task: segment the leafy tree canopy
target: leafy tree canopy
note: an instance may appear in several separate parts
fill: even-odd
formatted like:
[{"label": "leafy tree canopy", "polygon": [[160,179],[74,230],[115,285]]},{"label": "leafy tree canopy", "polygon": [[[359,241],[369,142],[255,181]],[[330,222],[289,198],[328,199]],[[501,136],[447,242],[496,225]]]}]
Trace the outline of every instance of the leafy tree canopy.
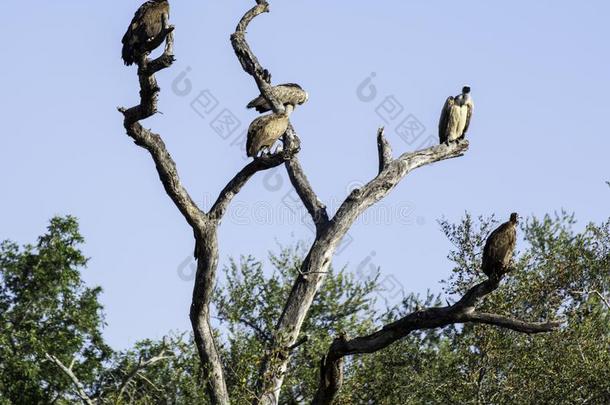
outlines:
[{"label": "leafy tree canopy", "polygon": [[79,232],[76,219],[72,217],[56,218],[51,220],[45,234],[40,237],[35,245],[27,245],[21,248],[13,242],[5,241],[0,244],[0,401],[25,404],[48,403],[64,398],[71,398],[72,382],[51,362],[46,357],[46,353],[55,356],[67,365],[71,364],[74,372],[84,380],[93,381],[100,372],[104,361],[109,357],[112,350],[104,343],[101,332],[104,322],[99,301],[100,287],[90,288],[84,285],[80,273],[87,261],[80,249],[83,239]]},{"label": "leafy tree canopy", "polygon": [[[577,233],[573,216],[563,213],[538,219],[533,218],[522,225],[520,247],[513,270],[499,289],[485,299],[482,309],[535,321],[561,317],[567,321],[558,333],[530,336],[482,325],[463,325],[417,332],[378,353],[347,359],[344,386],[337,401],[341,404],[500,403],[610,403],[610,221],[598,225],[590,224]],[[28,403],[46,402],[57,398],[74,399],[74,387],[55,365],[45,361],[44,353],[51,352],[68,365],[75,358],[74,369],[93,401],[101,403],[127,403],[206,404],[206,395],[200,389],[203,376],[190,334],[174,334],[160,341],[144,340],[125,352],[113,353],[104,345],[99,331],[104,323],[97,297],[100,289],[86,289],[78,274],[87,262],[77,247],[82,243],[74,218],[55,219],[37,245],[22,248],[5,241],[1,249],[2,281],[0,300],[3,330],[0,339],[0,392],[4,401],[17,403],[27,395]],[[484,276],[480,272],[481,251],[486,237],[496,224],[493,218],[474,218],[468,215],[458,224],[440,221],[441,228],[454,246],[447,256],[454,266],[441,294],[411,295],[376,318],[377,280],[361,280],[346,269],[331,270],[305,323],[299,346],[272,355],[293,354],[281,404],[308,403],[318,384],[320,360],[335,336],[343,333],[351,337],[372,332],[384,324],[422,307],[443,305],[455,299]],[[270,268],[249,255],[224,267],[224,282],[218,286],[214,300],[218,330],[230,391],[239,403],[248,403],[254,394],[253,386],[268,339],[282,339],[273,335],[274,326],[300,266],[304,251],[300,247],[283,249],[269,257]]]}]

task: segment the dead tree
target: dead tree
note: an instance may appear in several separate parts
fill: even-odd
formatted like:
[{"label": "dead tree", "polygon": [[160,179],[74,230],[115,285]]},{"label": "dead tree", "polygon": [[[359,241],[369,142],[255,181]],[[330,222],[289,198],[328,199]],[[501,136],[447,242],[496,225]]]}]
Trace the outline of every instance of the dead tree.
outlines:
[{"label": "dead tree", "polygon": [[[377,134],[379,165],[378,174],[363,186],[352,191],[332,218],[314,191],[298,159],[300,141],[294,128],[290,126],[283,138],[284,147],[282,152],[254,159],[232,178],[221,192],[210,210],[206,212],[199,208],[181,184],[175,164],[166,148],[161,136],[143,127],[139,122],[157,113],[158,88],[155,73],[171,66],[173,61],[173,27],[167,26],[160,40],[166,39],[165,53],[156,59],[142,58],[138,63],[138,75],[141,88],[139,105],[128,109],[121,108],[127,133],[135,143],[150,152],[165,190],[193,230],[196,246],[197,269],[190,312],[190,317],[199,354],[204,369],[209,396],[213,404],[230,404],[230,398],[221,361],[210,322],[210,303],[215,282],[218,262],[218,227],[232,200],[250,178],[257,173],[283,164],[294,188],[315,224],[316,234],[294,283],[265,354],[261,354],[263,359],[253,404],[277,404],[289,361],[291,349],[300,343],[298,339],[303,322],[322,283],[338,245],[358,217],[368,208],[389,194],[406,175],[417,168],[447,159],[462,156],[468,149],[468,140],[440,145],[394,157],[381,128]],[[452,306],[420,310],[384,327],[371,335],[349,340],[345,337],[336,339],[321,362],[320,383],[314,402],[321,404],[331,403],[342,386],[342,359],[349,355],[374,352],[384,348],[415,330],[441,327],[455,323],[483,323],[511,329],[525,333],[549,332],[560,326],[557,322],[530,323],[476,311],[477,301],[498,288],[501,278],[488,280],[474,287],[458,302]],[[269,102],[274,112],[283,112],[284,106],[274,98],[271,89],[271,73],[262,67],[246,41],[246,29],[254,18],[270,10],[267,0],[256,0],[256,5],[243,16],[231,38],[233,49],[245,72],[252,76],[260,92]]]}]

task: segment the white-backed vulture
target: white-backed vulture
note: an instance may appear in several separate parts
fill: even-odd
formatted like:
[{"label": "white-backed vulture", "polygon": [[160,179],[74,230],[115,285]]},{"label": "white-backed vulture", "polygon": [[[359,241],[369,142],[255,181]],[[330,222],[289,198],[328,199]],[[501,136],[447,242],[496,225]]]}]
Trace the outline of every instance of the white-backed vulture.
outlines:
[{"label": "white-backed vulture", "polygon": [[[271,91],[274,98],[280,102],[285,106],[289,104],[295,106],[304,104],[308,99],[308,93],[302,89],[302,87],[297,84],[291,83],[287,83],[272,87]],[[271,107],[266,99],[261,95],[260,95],[248,103],[247,108],[255,108],[260,113],[271,111]]]},{"label": "white-backed vulture", "polygon": [[464,86],[461,94],[455,97],[451,96],[447,99],[443,107],[439,123],[439,139],[440,143],[446,143],[458,140],[463,139],[469,127],[473,111],[474,105],[470,92],[470,87]]},{"label": "white-backed vulture", "polygon": [[289,117],[294,108],[290,103],[285,108],[285,112],[281,113],[273,113],[260,116],[255,119],[250,125],[248,130],[246,148],[247,156],[256,158],[261,151],[265,149],[270,153],[271,148],[280,137],[285,133],[288,128],[289,122]]}]

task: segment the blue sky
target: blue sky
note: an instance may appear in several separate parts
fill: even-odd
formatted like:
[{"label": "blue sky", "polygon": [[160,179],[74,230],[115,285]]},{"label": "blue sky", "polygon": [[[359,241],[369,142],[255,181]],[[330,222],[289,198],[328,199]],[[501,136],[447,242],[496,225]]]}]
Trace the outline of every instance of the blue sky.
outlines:
[{"label": "blue sky", "polygon": [[[426,1],[332,2],[317,0],[271,1],[272,12],[253,21],[248,37],[262,64],[273,72],[274,82],[298,82],[309,91],[310,101],[292,115],[302,142],[301,160],[319,197],[334,210],[351,188],[372,178],[377,167],[375,137],[377,127],[384,124],[396,154],[414,149],[429,136],[436,138],[435,128],[444,99],[469,83],[477,106],[469,134],[471,146],[466,156],[417,170],[350,231],[351,241],[336,258],[335,265],[381,266],[387,284],[398,283],[407,291],[439,290],[438,280],[447,277],[451,268],[446,258],[450,246],[435,223],[441,216],[457,222],[465,211],[504,218],[513,210],[529,217],[563,209],[576,212],[580,223],[607,219],[610,191],[604,181],[609,179],[607,117],[610,69],[608,2],[528,1],[494,2],[472,1]],[[164,193],[147,152],[135,146],[125,134],[117,107],[136,104],[138,92],[135,68],[122,66],[119,42],[139,2],[23,1],[7,0],[0,26],[3,42],[0,155],[3,189],[0,213],[0,238],[27,243],[43,232],[49,218],[57,214],[77,215],[87,241],[85,252],[92,259],[84,277],[88,283],[102,285],[107,317],[106,337],[114,347],[125,347],[143,337],[159,337],[173,329],[187,330],[191,283],[179,276],[179,269],[192,251],[192,232]],[[256,114],[243,108],[256,93],[255,85],[238,64],[227,40],[239,18],[254,1],[221,1],[173,2],[171,22],[176,25],[176,64],[160,74],[160,114],[144,123],[162,135],[192,196],[206,206],[245,162],[238,140]],[[221,262],[244,253],[263,257],[279,245],[312,238],[309,229],[285,207],[291,192],[283,171],[255,177],[238,197],[220,229]],[[241,122],[233,132],[216,133],[211,126],[217,115],[228,111]],[[218,104],[208,115],[190,105],[203,94],[211,94]],[[426,129],[404,139],[396,128],[402,122],[419,122]],[[357,88],[374,73],[366,94],[374,85],[375,95],[370,101]],[[391,102],[395,113],[385,115]],[[187,93],[184,78],[191,83]]]}]

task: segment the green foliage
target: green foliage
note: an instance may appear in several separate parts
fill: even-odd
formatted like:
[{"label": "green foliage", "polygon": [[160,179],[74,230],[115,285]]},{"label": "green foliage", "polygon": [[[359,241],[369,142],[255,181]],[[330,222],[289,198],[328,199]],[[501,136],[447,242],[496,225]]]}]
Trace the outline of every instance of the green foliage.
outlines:
[{"label": "green foliage", "polygon": [[133,348],[116,354],[108,366],[100,383],[102,395],[98,399],[101,403],[108,404],[203,404],[207,403],[206,392],[201,389],[203,385],[200,363],[196,353],[193,340],[184,334],[173,334],[160,341],[154,341],[147,339],[136,343]]},{"label": "green foliage", "polygon": [[[272,268],[266,275],[262,263],[251,257],[242,257],[240,263],[233,262],[225,269],[226,279],[225,286],[217,290],[215,302],[220,322],[227,330],[225,362],[229,386],[237,403],[248,403],[252,398],[254,385],[260,368],[261,354],[265,352],[269,339],[281,339],[281,336],[274,336],[273,331],[291,289],[293,281],[298,274],[304,252],[301,246],[293,248],[283,248],[279,254],[271,254],[269,258]],[[291,371],[286,378],[281,403],[296,403],[313,397],[319,376],[318,366],[321,358],[334,338],[341,332],[352,336],[370,332],[374,326],[373,319],[374,315],[372,294],[377,286],[377,280],[359,280],[344,269],[337,271],[331,268],[320,291],[315,299],[301,332],[301,338],[307,336],[308,342],[293,350],[289,367]],[[272,355],[285,356],[288,350]]]},{"label": "green foliage", "polygon": [[[573,215],[561,214],[528,221],[521,226],[519,251],[515,258],[513,271],[506,276],[499,289],[485,298],[479,309],[531,321],[567,320],[559,332],[531,336],[484,325],[456,325],[441,329],[418,331],[380,352],[346,359],[344,383],[337,404],[522,403],[575,403],[610,404],[610,307],[610,221],[599,225],[589,224],[577,233]],[[70,381],[43,357],[48,351],[68,365],[75,358],[74,371],[97,404],[207,404],[198,357],[191,335],[172,335],[160,341],[144,340],[125,352],[111,353],[99,336],[103,321],[97,297],[99,289],[87,289],[80,280],[79,271],[87,262],[78,248],[82,242],[74,218],[55,219],[36,247],[28,246],[22,249],[9,242],[3,243],[0,252],[2,267],[0,297],[0,404],[11,403],[66,403],[75,399]],[[281,399],[282,404],[308,403],[317,387],[319,362],[335,336],[344,333],[351,337],[366,334],[421,307],[440,306],[453,301],[485,276],[479,272],[483,242],[496,223],[492,218],[473,218],[468,214],[459,225],[441,221],[441,228],[455,247],[448,256],[454,265],[449,278],[443,282],[444,296],[429,293],[422,297],[411,294],[399,305],[376,318],[374,295],[378,280],[360,280],[345,269],[338,271],[331,269],[301,330],[308,340],[293,351]],[[275,336],[273,332],[305,253],[301,246],[270,255],[267,265],[249,256],[229,263],[214,298],[219,338],[229,389],[235,404],[250,403],[263,357]],[[289,349],[285,348],[270,356],[287,356]]]},{"label": "green foliage", "polygon": [[[481,310],[499,313],[533,321],[564,318],[567,324],[558,332],[531,336],[483,325],[465,325],[458,328],[445,328],[430,345],[429,334],[412,335],[383,351],[356,360],[359,372],[353,374],[341,395],[339,403],[365,403],[370,400],[380,404],[461,403],[519,403],[528,404],[551,403],[584,403],[601,404],[610,403],[610,318],[607,298],[610,291],[610,221],[599,226],[589,225],[581,232],[575,233],[573,216],[562,213],[554,217],[546,216],[543,220],[532,219],[522,226],[523,251],[517,258],[515,270],[508,275],[500,288],[484,300]],[[447,291],[459,294],[478,281],[481,275],[473,270],[479,267],[482,242],[493,227],[491,219],[480,219],[476,222],[469,215],[457,227],[442,222],[442,228],[457,247],[449,255],[455,266],[452,276],[445,284]]]},{"label": "green foliage", "polygon": [[52,219],[46,233],[39,238],[35,246],[28,245],[22,248],[7,240],[0,245],[0,347],[0,400],[13,403],[51,403],[54,399],[72,398],[72,386],[67,377],[57,370],[57,366],[45,359],[45,353],[52,354],[68,365],[74,360],[73,371],[86,380],[93,379],[100,371],[101,365],[111,352],[102,339],[101,330],[104,323],[98,298],[101,288],[86,288],[80,277],[80,271],[88,262],[80,250],[83,239],[79,233],[76,219],[72,217],[61,218],[57,217]]}]

